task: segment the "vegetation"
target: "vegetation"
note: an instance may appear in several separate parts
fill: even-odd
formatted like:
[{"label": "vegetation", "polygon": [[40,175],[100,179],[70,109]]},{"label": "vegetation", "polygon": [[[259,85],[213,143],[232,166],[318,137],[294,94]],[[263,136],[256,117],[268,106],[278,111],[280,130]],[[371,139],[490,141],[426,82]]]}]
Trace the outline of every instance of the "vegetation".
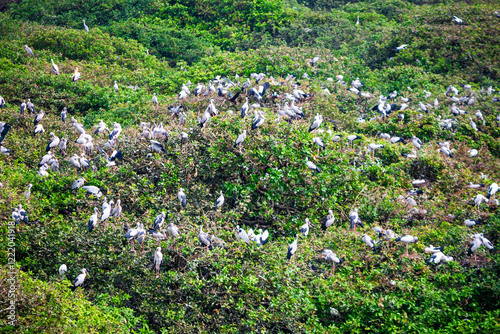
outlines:
[{"label": "vegetation", "polygon": [[[92,332],[173,333],[213,332],[442,333],[500,333],[500,258],[497,252],[477,251],[477,260],[466,255],[471,233],[482,232],[496,246],[500,239],[500,216],[496,205],[473,206],[472,197],[487,190],[466,188],[470,182],[489,184],[500,181],[500,149],[499,104],[480,88],[500,88],[500,20],[494,14],[496,3],[487,1],[451,2],[397,0],[343,1],[223,0],[156,1],[150,0],[104,1],[23,1],[9,4],[0,15],[0,95],[6,99],[6,107],[0,110],[0,121],[13,125],[2,144],[11,151],[10,155],[0,155],[0,264],[7,265],[7,225],[13,209],[20,204],[28,211],[30,223],[16,225],[17,299],[17,328],[8,327],[3,316],[0,322],[6,333]],[[262,73],[271,84],[263,103],[266,121],[260,129],[251,132],[251,116],[239,117],[244,91],[234,104],[215,95],[179,99],[178,92],[189,80],[195,86],[221,76],[242,84],[251,73]],[[75,172],[68,159],[81,151],[71,116],[90,129],[101,120],[110,125],[118,121],[124,129],[116,145],[125,158],[110,168],[96,149],[90,157],[96,169]],[[167,223],[176,223],[182,237],[158,241],[148,237],[135,254],[124,237],[123,225],[152,227],[155,217],[165,210]],[[123,215],[89,233],[86,226],[95,206],[100,210],[103,199],[70,187],[81,176],[86,184],[99,187],[108,200],[122,199]],[[282,105],[294,79],[311,97],[301,104],[306,118],[292,122],[277,122],[277,102]],[[36,175],[38,163],[45,153],[50,131],[69,140],[65,158],[55,151],[61,168],[43,179]],[[419,237],[406,258],[404,246],[397,242],[381,242],[378,252],[371,252],[360,239],[364,232],[375,238],[374,225]],[[395,91],[412,100],[407,109],[381,120],[373,109],[378,97]],[[163,123],[169,135],[164,154],[151,151],[149,140],[140,139],[140,122]],[[450,84],[460,89],[462,84],[471,84],[476,103],[459,107],[469,113],[454,117],[450,112],[451,101],[444,93]],[[269,229],[270,241],[261,247],[236,240],[235,227]],[[27,98],[44,111],[44,133],[33,136],[33,118],[20,116],[19,107]],[[434,266],[425,263],[424,246],[441,245],[455,261]],[[227,247],[205,251],[198,241],[198,227],[226,241]],[[293,263],[287,262],[286,251],[306,217],[311,220],[310,236],[300,237]],[[398,197],[406,197],[414,179],[430,180],[413,209]],[[342,74],[348,87],[358,76],[373,98],[364,98],[350,92],[334,78]],[[198,121],[212,98],[220,112],[201,132]],[[330,276],[330,265],[319,257],[327,247],[345,260]],[[354,232],[349,227],[349,212],[356,207],[366,227]],[[407,159],[402,154],[413,152],[412,135],[425,142],[416,159]],[[159,278],[155,276],[153,253],[160,245],[164,256]],[[307,131],[316,113],[323,115],[322,133],[312,134]],[[455,153],[453,159],[436,152],[440,141],[450,141]],[[90,272],[82,288],[73,289],[70,284],[84,267]],[[183,127],[167,108],[182,103],[186,121]],[[378,136],[380,132],[407,138],[406,144],[391,144]],[[337,221],[326,231],[321,231],[321,222],[331,209]],[[187,195],[188,206],[181,211],[176,194],[181,186]],[[233,146],[236,138],[245,128],[249,131],[241,151]],[[440,104],[424,114],[417,102],[432,103],[436,97]],[[219,212],[212,207],[221,190],[227,200]],[[344,138],[352,133],[362,137],[351,149]],[[314,136],[322,136],[327,148],[320,151],[312,141]],[[318,174],[305,167],[306,157],[323,170]],[[107,137],[90,132],[96,145],[103,146]],[[477,219],[483,224],[472,228],[464,226],[464,219]],[[385,145],[374,154],[366,152],[369,143]],[[439,120],[453,118],[452,130],[443,129]],[[70,81],[76,66],[83,75],[78,82]],[[463,27],[450,22],[454,14],[464,19]],[[69,111],[66,124],[58,116],[64,106]],[[6,282],[8,267],[0,268],[0,281]],[[59,65],[60,76],[53,74],[50,59]],[[63,262],[69,269],[63,278],[57,271]],[[190,135],[187,144],[181,144],[181,130]],[[29,200],[23,194],[30,182],[33,186]],[[478,108],[484,116],[484,123],[473,116]],[[480,131],[471,129],[469,116],[475,120]],[[35,56],[27,55],[23,45],[31,46]],[[321,57],[316,67],[309,64],[315,55]],[[9,302],[4,290],[0,295],[2,305]],[[394,52],[400,44],[410,44],[406,50]],[[478,149],[478,156],[470,157],[469,149]],[[161,104],[150,103],[154,92]],[[333,141],[336,134],[345,136],[340,142]],[[83,31],[83,18],[91,31]],[[228,86],[232,95],[240,89]],[[424,90],[433,94],[426,100]]]}]

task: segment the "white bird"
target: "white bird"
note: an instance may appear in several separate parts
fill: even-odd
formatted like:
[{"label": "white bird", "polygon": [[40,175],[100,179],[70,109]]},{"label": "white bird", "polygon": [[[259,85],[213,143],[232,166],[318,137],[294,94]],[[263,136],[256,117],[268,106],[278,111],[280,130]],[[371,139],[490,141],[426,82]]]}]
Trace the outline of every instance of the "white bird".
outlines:
[{"label": "white bird", "polygon": [[412,137],[412,142],[414,146],[418,149],[421,149],[423,145],[420,139],[415,136]]},{"label": "white bird", "polygon": [[[237,237],[239,240],[243,240],[244,242],[248,244],[250,242],[250,238],[248,234],[248,233],[238,226],[236,226],[237,232]],[[253,234],[253,231],[252,232]]]},{"label": "white bird", "polygon": [[58,67],[54,62],[52,58],[51,60],[53,72],[57,75],[59,75],[59,69]]},{"label": "white bird", "polygon": [[83,272],[79,275],[77,277],[73,283],[74,286],[77,287],[83,285],[83,284],[88,273],[86,269],[82,269],[81,272]]},{"label": "white bird", "polygon": [[166,214],[164,210],[161,214],[157,215],[154,221],[153,227],[154,225],[154,230],[159,231],[164,223],[165,221]]},{"label": "white bird", "polygon": [[476,157],[478,154],[478,150],[474,149],[472,149],[468,151],[470,157]]},{"label": "white bird", "polygon": [[318,173],[322,172],[321,171],[313,162],[308,160],[308,158],[306,158],[306,164],[308,168],[317,172]]},{"label": "white bird", "polygon": [[409,44],[403,44],[399,46],[394,49],[396,52],[407,49],[408,45]]},{"label": "white bird", "polygon": [[405,235],[401,237],[400,237],[394,240],[397,241],[398,241],[406,243],[406,256],[408,256],[408,247],[409,243],[416,243],[418,240],[418,238],[410,235]]},{"label": "white bird", "polygon": [[89,32],[89,29],[85,22],[85,20],[81,20],[83,21],[83,24],[85,32],[89,33],[87,32]]},{"label": "white bird", "polygon": [[161,251],[161,247],[157,247],[157,248],[154,254],[154,263],[156,272],[156,276],[157,278],[159,277],[159,273],[160,267],[163,257],[163,255]]},{"label": "white bird", "polygon": [[28,45],[24,45],[24,47],[26,51],[29,55],[34,56],[34,54],[32,50]]},{"label": "white bird", "polygon": [[461,25],[463,24],[463,20],[460,18],[456,16],[453,16],[453,17],[452,21],[457,23],[457,24]]},{"label": "white bird", "polygon": [[360,24],[359,17],[358,15],[357,17],[356,26]]},{"label": "white bird", "polygon": [[114,87],[113,85],[115,92],[118,92],[119,91],[119,87],[118,86],[117,81],[114,81]]},{"label": "white bird", "polygon": [[372,238],[369,235],[365,234],[362,237],[362,241],[369,247],[374,251],[376,250],[376,245]]},{"label": "white bird", "polygon": [[298,235],[297,233],[295,239],[289,246],[287,252],[287,259],[291,261],[292,257],[295,253],[297,249],[298,245],[297,246],[298,239]]},{"label": "white bird", "polygon": [[151,148],[153,151],[165,153],[166,151],[162,144],[157,141],[153,140],[150,140],[151,144]]},{"label": "white bird", "polygon": [[333,275],[335,270],[335,265],[337,264],[341,264],[345,261],[344,260],[337,257],[336,253],[333,253],[330,249],[326,249],[322,251],[322,255],[323,255],[325,260],[332,263],[331,275]]},{"label": "white bird", "polygon": [[492,195],[493,197],[494,199],[495,197],[495,195],[498,191],[499,187],[497,183],[492,183],[489,188],[486,197],[489,200]]},{"label": "white bird", "polygon": [[428,253],[435,253],[442,252],[444,250],[444,246],[440,247],[435,247],[432,245],[427,246],[429,247],[424,248],[424,251]]},{"label": "white bird", "polygon": [[314,131],[319,128],[323,120],[323,117],[319,114],[317,114],[314,118],[313,123],[311,124],[309,129],[308,132],[310,132]]},{"label": "white bird", "polygon": [[158,99],[156,95],[156,93],[154,93],[152,98],[152,102],[154,105],[158,105]]},{"label": "white bird", "polygon": [[262,229],[259,229],[259,234],[255,235],[252,239],[259,247],[267,243],[269,237],[269,233],[267,230],[263,232]]},{"label": "white bird", "polygon": [[331,209],[330,211],[329,209],[328,214],[328,215],[324,220],[322,224],[322,230],[326,230],[326,229],[334,224],[335,220],[335,218]]},{"label": "white bird", "polygon": [[76,67],[74,73],[72,77],[72,81],[75,82],[79,80],[81,75],[79,71],[78,72],[78,67]]},{"label": "white bird", "polygon": [[453,257],[444,255],[442,252],[436,252],[425,262],[430,263],[437,265],[442,261],[449,262],[453,261]]},{"label": "white bird", "polygon": [[212,249],[212,241],[208,233],[204,232],[203,233],[202,227],[200,224],[199,235],[198,235],[200,243],[204,246],[206,252],[207,247],[210,249]]},{"label": "white bird", "polygon": [[170,223],[167,228],[167,232],[175,238],[179,238],[180,237],[179,230],[177,226],[174,225],[176,224]]},{"label": "white bird", "polygon": [[118,199],[114,207],[111,212],[111,217],[115,218],[115,219],[120,217],[122,210],[121,201],[122,200]]},{"label": "white bird", "polygon": [[59,267],[58,272],[59,270],[59,275],[63,276],[64,275],[65,275],[68,269],[67,268],[66,264],[63,264]]},{"label": "white bird", "polygon": [[216,210],[221,207],[224,203],[225,199],[222,191],[220,191],[220,195],[216,201],[214,208],[214,210]]},{"label": "white bird", "polygon": [[78,179],[72,184],[71,190],[76,190],[83,186],[83,185],[85,181],[85,180],[83,177]]},{"label": "white bird", "polygon": [[91,231],[97,226],[98,220],[98,213],[99,213],[97,208],[94,208],[94,214],[90,216],[88,223],[88,228],[89,232],[93,232]]},{"label": "white bird", "polygon": [[474,257],[476,261],[476,255],[475,251],[480,247],[481,247],[483,243],[482,241],[481,234],[479,234],[474,237],[468,249],[467,255],[470,256],[474,251]]},{"label": "white bird", "polygon": [[114,201],[110,201],[106,207],[104,208],[103,206],[103,211],[101,216],[101,220],[103,223],[111,216],[111,212]]},{"label": "white bird", "polygon": [[481,194],[477,194],[475,198],[474,199],[474,205],[477,207],[479,207],[480,204],[484,202],[486,203],[490,202],[488,201],[490,200]]},{"label": "white bird", "polygon": [[48,152],[59,145],[60,141],[60,140],[52,131],[50,134],[51,139],[48,144],[46,148],[46,152]]},{"label": "white bird", "polygon": [[472,219],[468,219],[464,221],[464,224],[469,227],[475,226],[476,225],[480,225],[480,222]]},{"label": "white bird", "polygon": [[241,146],[240,146],[244,141],[246,138],[246,130],[243,130],[243,131],[237,138],[234,145],[235,149],[238,146],[241,153]]}]

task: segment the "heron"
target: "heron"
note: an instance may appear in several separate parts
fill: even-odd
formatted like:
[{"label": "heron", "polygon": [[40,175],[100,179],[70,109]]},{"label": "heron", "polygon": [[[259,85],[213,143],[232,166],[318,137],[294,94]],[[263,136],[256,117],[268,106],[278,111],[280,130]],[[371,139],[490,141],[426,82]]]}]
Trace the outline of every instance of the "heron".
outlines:
[{"label": "heron", "polygon": [[118,86],[117,81],[114,81],[114,87],[113,85],[115,92],[118,92],[119,91],[119,87]]},{"label": "heron", "polygon": [[332,266],[331,270],[330,275],[333,275],[335,271],[335,268],[336,264],[342,264],[344,261],[344,259],[341,259],[334,253],[329,249],[326,249],[322,251],[322,255],[323,255],[325,260],[329,262],[331,262]]},{"label": "heron", "polygon": [[89,232],[93,232],[91,231],[97,226],[98,220],[98,214],[99,212],[97,208],[94,208],[94,214],[90,216],[88,223],[88,228]]},{"label": "heron", "polygon": [[220,191],[220,195],[216,201],[214,208],[214,210],[216,210],[221,207],[224,203],[225,199],[222,191]]},{"label": "heron", "polygon": [[78,277],[74,280],[73,285],[74,285],[76,289],[76,287],[82,286],[85,280],[87,275],[88,275],[88,271],[86,269],[82,269],[81,272],[81,274],[77,276]]},{"label": "heron", "polygon": [[81,75],[79,71],[78,72],[78,67],[76,67],[74,73],[72,77],[72,81],[75,82],[79,80]]},{"label": "heron", "polygon": [[82,20],[83,22],[84,29],[86,33],[89,33],[89,27],[86,25],[85,20]]},{"label": "heron", "polygon": [[287,252],[287,258],[291,263],[292,259],[292,258],[296,251],[298,246],[297,247],[298,238],[298,234],[296,234],[295,239],[289,246]]},{"label": "heron", "polygon": [[156,273],[156,278],[160,277],[159,276],[160,267],[163,257],[163,255],[161,251],[161,247],[157,247],[157,248],[154,254],[154,261]]},{"label": "heron", "polygon": [[410,235],[405,235],[401,237],[400,237],[394,240],[400,242],[404,242],[406,245],[406,256],[409,256],[408,251],[408,247],[409,243],[416,243],[418,240],[418,238]]}]

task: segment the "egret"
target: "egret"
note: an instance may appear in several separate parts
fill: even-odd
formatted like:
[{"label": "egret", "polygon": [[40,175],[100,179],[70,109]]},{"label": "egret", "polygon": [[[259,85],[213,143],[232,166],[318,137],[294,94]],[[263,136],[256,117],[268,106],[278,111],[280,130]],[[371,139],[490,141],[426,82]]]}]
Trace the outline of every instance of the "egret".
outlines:
[{"label": "egret", "polygon": [[89,27],[86,25],[85,20],[82,20],[83,22],[84,29],[87,34],[89,31]]},{"label": "egret", "polygon": [[59,270],[59,275],[63,276],[64,275],[65,275],[68,269],[67,268],[66,264],[63,264],[59,267],[58,272]]}]

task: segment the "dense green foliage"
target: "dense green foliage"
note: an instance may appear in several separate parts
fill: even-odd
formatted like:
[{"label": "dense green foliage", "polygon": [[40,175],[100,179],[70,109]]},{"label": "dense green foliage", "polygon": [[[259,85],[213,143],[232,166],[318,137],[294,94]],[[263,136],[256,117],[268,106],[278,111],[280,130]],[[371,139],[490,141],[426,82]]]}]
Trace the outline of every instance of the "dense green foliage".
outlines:
[{"label": "dense green foliage", "polygon": [[[470,84],[476,93],[483,87],[500,87],[500,21],[494,15],[495,6],[485,1],[467,3],[419,1],[284,1],[280,0],[210,1],[206,0],[44,1],[24,0],[0,15],[0,93],[8,104],[0,112],[0,121],[13,125],[3,144],[11,150],[10,156],[0,155],[0,255],[7,260],[6,225],[13,208],[22,203],[32,223],[16,227],[16,258],[19,268],[18,332],[33,333],[58,332],[263,332],[492,333],[500,331],[500,255],[479,250],[477,262],[465,255],[472,232],[483,232],[496,246],[500,240],[500,216],[495,205],[474,210],[470,200],[481,190],[466,189],[465,184],[500,181],[500,128],[496,118],[500,109],[490,96],[478,93],[476,105],[465,107],[469,114],[452,117],[450,111],[451,101],[443,95],[448,85]],[[266,124],[257,131],[250,131],[241,151],[232,147],[236,138],[252,121],[239,115],[243,94],[234,105],[216,96],[190,97],[182,102],[188,123],[182,128],[166,107],[179,104],[177,94],[184,82],[206,82],[220,75],[242,83],[252,72],[269,74],[265,81],[275,82],[266,94],[284,95],[293,89],[285,76],[295,74],[303,90],[314,95],[302,105],[307,118],[293,123],[275,122],[278,100],[265,99]],[[116,121],[124,128],[117,146],[126,158],[110,169],[97,151],[91,157],[98,169],[74,173],[68,159],[81,150],[74,142],[79,135],[70,124],[60,122],[59,111],[64,107],[89,130],[102,119],[109,125]],[[394,114],[384,121],[373,119],[376,97],[366,101],[328,78],[341,74],[348,84],[358,76],[374,97],[394,91],[413,100],[402,121]],[[149,238],[134,254],[123,237],[123,223],[132,226],[139,222],[149,228],[161,210],[180,228],[182,238],[158,242]],[[88,185],[97,185],[110,200],[122,199],[123,216],[89,233],[86,225],[94,207],[101,208],[102,199],[69,188],[82,175]],[[373,253],[359,240],[363,232],[371,235],[373,225],[420,237],[419,243],[410,245],[410,257],[404,257],[404,245],[384,241],[379,252]],[[42,179],[35,174],[50,132],[69,139],[66,158],[59,156],[60,171]],[[163,123],[170,134],[165,154],[151,153],[149,141],[140,139],[139,122]],[[43,134],[32,136],[33,121],[19,115],[19,103],[29,98],[45,112]],[[270,229],[271,240],[262,247],[237,241],[234,226]],[[433,184],[417,199],[420,211],[412,210],[397,198],[411,188],[412,179],[426,178]],[[442,244],[455,260],[435,268],[425,263],[424,246]],[[376,135],[382,132],[407,138],[417,136],[425,143],[416,160],[402,157],[414,149],[411,143],[391,145]],[[228,242],[227,248],[205,252],[198,242],[198,226]],[[299,239],[299,248],[291,265],[285,258],[287,248],[307,216],[312,222],[310,236]],[[319,152],[307,130],[316,112],[325,116],[322,135],[327,148]],[[68,267],[67,279],[72,281],[84,267],[91,272],[82,289],[73,292],[56,270],[64,262]],[[199,130],[198,120],[213,97],[221,115],[211,119],[204,133]],[[329,265],[318,256],[327,247],[346,260],[331,277]],[[361,234],[349,230],[349,211],[357,206],[366,227]],[[325,131],[346,135],[356,133],[363,138],[352,150]],[[437,141],[450,140],[456,156],[452,160],[437,153]],[[153,252],[161,244],[164,256],[159,278],[154,277]],[[476,109],[481,109],[485,119],[477,133],[468,124]],[[418,101],[432,102],[437,97],[440,105],[419,118]],[[325,232],[319,226],[330,209],[336,217],[335,225]],[[183,186],[189,206],[180,213],[177,192]],[[314,161],[324,172],[314,175],[304,166],[305,157]],[[437,119],[454,117],[453,131],[442,130]],[[220,212],[212,209],[221,189],[227,200]],[[367,144],[377,142],[385,146],[374,154],[365,154]],[[484,224],[471,230],[463,225],[465,219],[480,219]],[[79,82],[70,82],[75,66],[83,74]],[[454,14],[464,18],[463,28],[450,21]],[[180,130],[189,133],[188,144],[180,145]],[[22,196],[27,184],[33,183],[31,199]],[[53,75],[50,59],[59,65],[61,76]],[[160,106],[150,104],[153,92],[159,96]],[[409,49],[395,53],[394,47],[410,43]],[[22,46],[28,44],[36,55],[30,58]],[[321,60],[314,69],[308,63],[316,55]],[[467,155],[472,147],[480,151],[478,158]],[[90,27],[89,34],[82,30],[82,18]],[[104,137],[93,136],[96,144],[104,145]],[[112,90],[115,79],[120,87],[119,93]],[[425,101],[423,89],[433,94]],[[8,274],[1,269],[0,282]],[[320,269],[310,271],[309,262]]]}]

